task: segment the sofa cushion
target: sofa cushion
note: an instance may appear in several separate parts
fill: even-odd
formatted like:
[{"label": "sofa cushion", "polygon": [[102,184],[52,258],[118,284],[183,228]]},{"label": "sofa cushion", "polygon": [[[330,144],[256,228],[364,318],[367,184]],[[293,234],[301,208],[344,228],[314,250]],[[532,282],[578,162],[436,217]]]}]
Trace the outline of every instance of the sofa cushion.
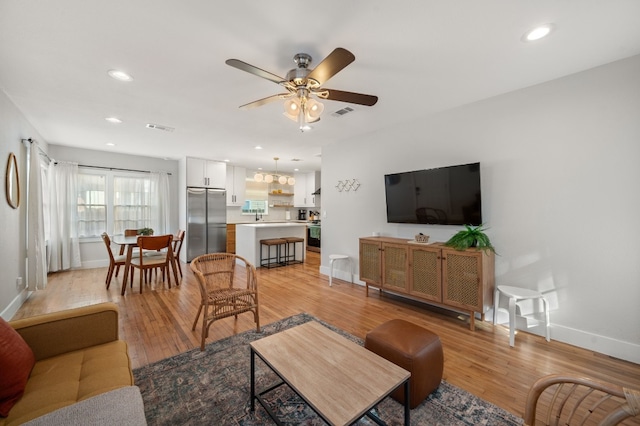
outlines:
[{"label": "sofa cushion", "polygon": [[23,394],[31,371],[35,364],[35,360],[33,352],[23,339],[4,319],[0,318],[0,416],[7,417],[14,404],[18,401]]},{"label": "sofa cushion", "polygon": [[126,343],[120,340],[103,344],[41,360],[35,364],[28,382],[23,396],[13,408],[9,417],[5,420],[7,425],[19,424],[58,409],[111,390],[133,385],[133,378]]}]

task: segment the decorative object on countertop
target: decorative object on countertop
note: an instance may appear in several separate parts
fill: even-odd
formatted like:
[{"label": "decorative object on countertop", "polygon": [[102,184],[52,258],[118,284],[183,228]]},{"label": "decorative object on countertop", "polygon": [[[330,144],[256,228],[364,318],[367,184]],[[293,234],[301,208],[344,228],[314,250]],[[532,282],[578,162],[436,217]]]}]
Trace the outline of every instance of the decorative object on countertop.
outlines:
[{"label": "decorative object on countertop", "polygon": [[354,179],[350,180],[348,179],[344,181],[338,181],[338,183],[336,186],[339,192],[347,191],[348,193],[351,189],[355,192],[359,188],[360,184],[358,180]]},{"label": "decorative object on countertop", "polygon": [[489,250],[496,254],[495,249],[492,245],[488,236],[484,233],[485,229],[482,224],[476,227],[472,227],[468,225],[464,225],[466,229],[460,231],[450,238],[445,244],[445,246],[451,247],[457,250],[463,251],[469,248],[475,248],[483,250]]},{"label": "decorative object on countertop", "polygon": [[429,239],[429,236],[421,233],[415,235],[415,241],[419,243],[428,243]]}]

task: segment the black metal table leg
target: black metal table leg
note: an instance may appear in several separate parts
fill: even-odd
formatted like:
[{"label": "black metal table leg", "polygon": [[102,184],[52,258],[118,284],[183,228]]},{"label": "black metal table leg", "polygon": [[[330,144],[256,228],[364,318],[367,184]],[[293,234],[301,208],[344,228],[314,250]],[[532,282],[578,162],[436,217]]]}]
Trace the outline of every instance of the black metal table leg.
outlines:
[{"label": "black metal table leg", "polygon": [[253,348],[251,347],[250,369],[251,371],[251,402],[250,404],[252,413],[254,410],[255,412],[255,352]]}]

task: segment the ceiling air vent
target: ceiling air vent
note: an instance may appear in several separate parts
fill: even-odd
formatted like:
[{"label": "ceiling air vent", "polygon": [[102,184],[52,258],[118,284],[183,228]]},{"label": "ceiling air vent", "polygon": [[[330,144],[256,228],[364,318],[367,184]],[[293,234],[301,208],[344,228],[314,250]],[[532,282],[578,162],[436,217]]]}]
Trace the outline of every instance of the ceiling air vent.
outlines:
[{"label": "ceiling air vent", "polygon": [[339,110],[333,113],[332,112],[332,116],[339,117],[354,111],[354,109],[350,107],[346,107],[344,108]]},{"label": "ceiling air vent", "polygon": [[168,132],[172,132],[176,129],[170,127],[164,126],[161,125],[148,123],[146,126],[147,128],[161,130]]}]

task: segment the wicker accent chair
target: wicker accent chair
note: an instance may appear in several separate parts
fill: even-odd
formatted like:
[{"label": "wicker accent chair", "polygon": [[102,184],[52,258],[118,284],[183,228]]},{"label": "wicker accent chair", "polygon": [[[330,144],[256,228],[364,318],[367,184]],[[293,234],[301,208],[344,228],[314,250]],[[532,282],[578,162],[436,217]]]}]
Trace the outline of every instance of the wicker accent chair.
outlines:
[{"label": "wicker accent chair", "polygon": [[632,424],[640,424],[640,391],[586,378],[561,375],[548,375],[537,380],[530,389],[527,399],[524,420],[524,426],[545,425],[596,425],[605,426],[618,424],[626,419],[631,418]]},{"label": "wicker accent chair", "polygon": [[255,267],[240,256],[229,253],[212,253],[199,256],[192,260],[190,267],[197,278],[201,294],[201,302],[191,330],[195,330],[201,312],[203,318],[202,323],[201,350],[204,350],[206,340],[210,326],[217,320],[228,317],[233,316],[237,319],[238,314],[249,312],[253,313],[257,331],[260,331],[258,291],[258,285]]}]

